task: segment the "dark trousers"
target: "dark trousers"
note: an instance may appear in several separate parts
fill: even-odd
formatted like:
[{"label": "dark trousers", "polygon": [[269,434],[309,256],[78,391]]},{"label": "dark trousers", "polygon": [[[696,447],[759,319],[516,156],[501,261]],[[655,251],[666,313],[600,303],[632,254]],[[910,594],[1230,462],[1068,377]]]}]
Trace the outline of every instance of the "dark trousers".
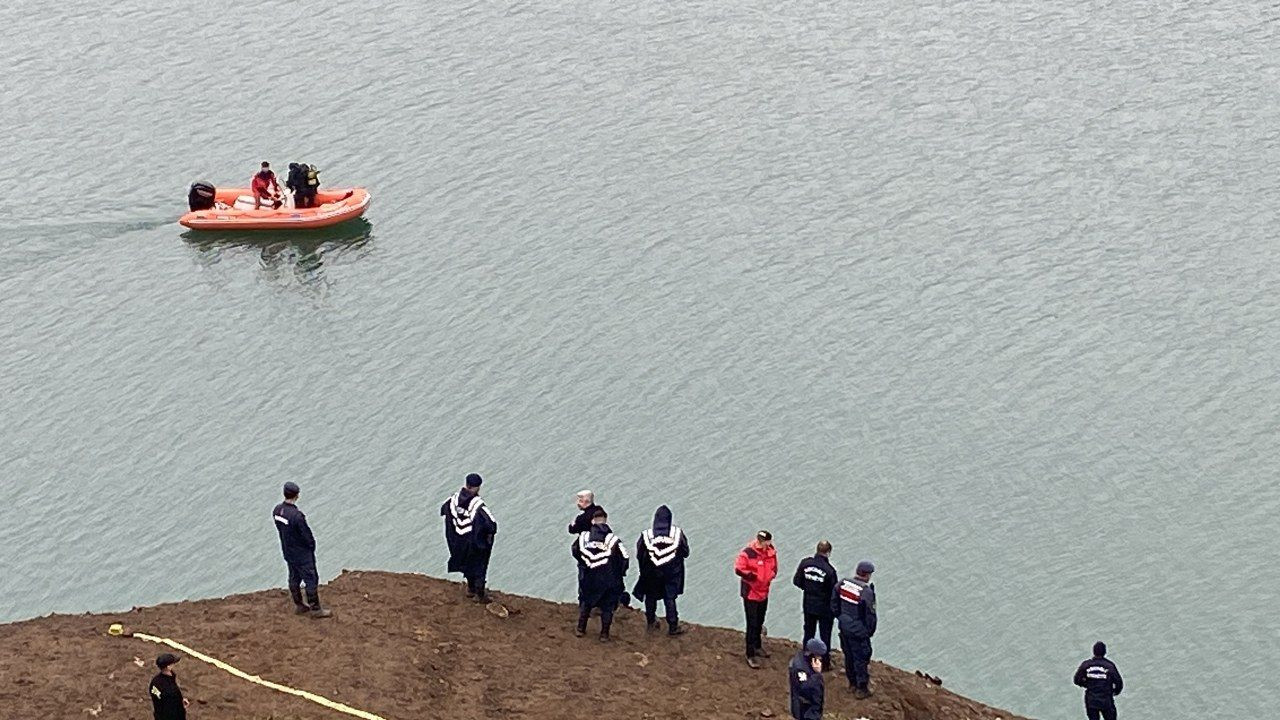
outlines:
[{"label": "dark trousers", "polygon": [[852,688],[869,689],[869,664],[872,654],[872,647],[870,638],[857,638],[842,632],[840,636],[841,647],[844,654],[846,676]]},{"label": "dark trousers", "polygon": [[[296,606],[308,605],[313,609],[320,609],[320,603],[318,597],[318,575],[314,559],[305,561],[297,562],[286,561],[289,569],[288,584],[290,594]],[[307,603],[303,602],[302,590],[300,585],[305,585]]]},{"label": "dark trousers", "polygon": [[468,553],[463,565],[462,572],[467,583],[470,593],[484,595],[488,567],[492,552],[492,548],[478,549],[473,548]]},{"label": "dark trousers", "polygon": [[1089,720],[1116,720],[1117,716],[1117,712],[1114,704],[1109,707],[1097,708],[1090,707],[1086,704],[1086,715]]},{"label": "dark trousers", "polygon": [[819,637],[829,650],[823,658],[823,671],[830,670],[830,652],[832,648],[832,633],[834,621],[834,617],[804,613],[804,622],[803,643],[815,637],[815,630],[819,632]]},{"label": "dark trousers", "polygon": [[746,622],[746,657],[755,657],[762,646],[762,633],[764,625],[768,602],[767,598],[759,601],[743,599]]},{"label": "dark trousers", "polygon": [[[616,607],[616,603],[612,603],[600,608],[601,628],[601,634],[607,634],[610,629]],[[579,607],[578,630],[586,631],[587,623],[592,611],[596,606],[583,602],[579,602]]]},{"label": "dark trousers", "polygon": [[310,208],[315,206],[316,192],[313,188],[309,190],[300,190],[295,193],[295,207],[300,208]]},{"label": "dark trousers", "polygon": [[[665,618],[669,625],[674,626],[678,621],[678,615],[676,595],[667,592],[661,599],[664,605],[665,613]],[[659,598],[649,593],[645,599],[645,603],[646,619],[649,624],[656,622],[656,611]]]}]

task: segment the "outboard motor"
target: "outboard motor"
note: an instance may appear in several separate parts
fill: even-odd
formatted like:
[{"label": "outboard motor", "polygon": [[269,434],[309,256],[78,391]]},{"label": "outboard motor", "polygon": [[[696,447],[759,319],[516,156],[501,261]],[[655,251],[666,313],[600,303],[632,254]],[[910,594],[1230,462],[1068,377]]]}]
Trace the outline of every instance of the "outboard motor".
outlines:
[{"label": "outboard motor", "polygon": [[216,187],[206,182],[199,181],[192,184],[189,191],[188,200],[190,210],[195,211],[212,209],[215,204]]}]

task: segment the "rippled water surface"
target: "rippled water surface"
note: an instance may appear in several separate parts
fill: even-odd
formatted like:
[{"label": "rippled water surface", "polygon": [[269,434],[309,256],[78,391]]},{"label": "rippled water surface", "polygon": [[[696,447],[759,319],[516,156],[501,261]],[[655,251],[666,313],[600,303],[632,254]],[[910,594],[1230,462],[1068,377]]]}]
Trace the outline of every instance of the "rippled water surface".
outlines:
[{"label": "rippled water surface", "polygon": [[[0,403],[0,620],[226,594],[285,582],[269,511],[284,480],[297,480],[318,537],[322,576],[350,566],[444,572],[437,505],[467,471],[479,471],[502,528],[491,578],[500,588],[568,600],[574,582],[566,532],[574,490],[592,486],[628,538],[665,502],[694,541],[686,614],[695,622],[741,623],[730,559],[757,527],[774,530],[787,574],[818,538],[831,538],[838,568],[874,557],[882,605],[877,657],[942,676],[949,687],[1015,711],[1055,720],[1082,715],[1070,675],[1095,639],[1106,639],[1127,680],[1123,718],[1268,717],[1279,707],[1280,623],[1275,612],[1280,408],[1280,246],[1274,231],[1280,160],[1280,8],[1261,2],[962,2],[422,3],[389,0],[317,10],[278,0],[221,13],[203,4],[16,0],[0,9]],[[366,221],[307,236],[186,236],[176,224],[190,180],[243,184],[259,160],[315,162],[328,183],[368,185],[375,197]],[[783,580],[776,588],[769,629],[799,633],[799,594]]]}]

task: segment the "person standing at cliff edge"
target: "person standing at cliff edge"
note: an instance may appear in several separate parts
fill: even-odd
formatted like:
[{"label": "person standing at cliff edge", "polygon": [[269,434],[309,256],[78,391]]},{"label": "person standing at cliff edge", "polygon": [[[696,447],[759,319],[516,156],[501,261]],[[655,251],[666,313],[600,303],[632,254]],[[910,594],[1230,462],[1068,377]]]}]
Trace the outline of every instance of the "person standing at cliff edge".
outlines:
[{"label": "person standing at cliff edge", "polygon": [[831,602],[833,611],[838,617],[840,642],[844,657],[846,676],[856,697],[862,699],[870,696],[869,679],[869,664],[872,653],[871,639],[876,631],[877,621],[875,588],[870,579],[875,570],[874,564],[867,559],[857,563],[855,577],[842,579],[834,588]]},{"label": "person standing at cliff edge", "polygon": [[[817,634],[828,649],[831,645],[834,616],[831,605],[831,597],[838,578],[837,572],[828,559],[833,548],[828,541],[824,540],[817,544],[815,555],[802,561],[798,566],[793,578],[793,584],[803,590],[803,642],[807,642]],[[823,660],[823,671],[829,670],[830,665],[829,649]]]},{"label": "person standing at cliff edge", "polygon": [[769,654],[763,647],[763,630],[768,601],[770,585],[777,574],[777,558],[770,531],[760,530],[752,542],[743,549],[736,558],[734,570],[740,579],[740,593],[743,599],[746,627],[746,664],[754,670],[760,667],[757,657],[769,658]]},{"label": "person standing at cliff edge", "polygon": [[466,596],[485,603],[488,599],[486,588],[487,570],[497,529],[497,524],[485,503],[480,497],[480,488],[483,480],[480,475],[473,473],[466,476],[464,486],[441,505],[440,513],[444,518],[444,533],[450,553],[447,568],[449,572],[462,572],[467,584]]},{"label": "person standing at cliff edge", "polygon": [[576,505],[580,512],[568,527],[569,534],[576,536],[591,529],[592,519],[599,506],[595,503],[594,493],[590,490],[582,490],[576,494]]},{"label": "person standing at cliff edge", "polygon": [[686,631],[679,623],[676,599],[684,592],[685,560],[689,555],[689,543],[681,528],[674,526],[670,509],[664,504],[656,510],[651,528],[643,531],[636,544],[636,554],[639,566],[639,578],[634,590],[635,597],[644,601],[647,625],[650,630],[660,627],[656,618],[657,601],[663,601],[669,637],[682,634]]},{"label": "person standing at cliff edge", "polygon": [[593,516],[591,530],[580,534],[571,547],[571,553],[577,562],[579,615],[574,635],[578,637],[584,637],[591,610],[599,608],[601,623],[600,642],[610,642],[610,630],[614,614],[623,593],[623,582],[630,562],[620,539],[609,527],[607,514],[603,508],[597,508]]},{"label": "person standing at cliff edge", "polygon": [[150,682],[148,690],[153,706],[154,720],[187,720],[186,710],[190,701],[184,698],[178,686],[172,666],[182,658],[170,653],[163,653],[157,657],[155,662],[160,671]]},{"label": "person standing at cliff edge", "polygon": [[[318,595],[318,576],[314,551],[316,544],[313,534],[307,523],[306,516],[295,504],[300,493],[299,485],[287,481],[283,487],[284,501],[273,509],[273,519],[280,538],[283,555],[289,570],[288,586],[297,614],[307,614],[316,619],[327,618],[332,615],[331,611],[322,607]],[[301,585],[305,585],[307,600],[304,604]]]},{"label": "person standing at cliff edge", "polygon": [[824,707],[825,693],[824,680],[822,674],[823,658],[829,656],[828,647],[820,640],[812,638],[805,642],[803,649],[792,660],[788,669],[788,673],[791,692],[790,705],[791,715],[794,720],[821,720]]},{"label": "person standing at cliff edge", "polygon": [[1093,645],[1093,657],[1079,665],[1074,677],[1074,684],[1085,689],[1085,707],[1088,720],[1116,720],[1117,714],[1114,698],[1120,694],[1123,688],[1123,682],[1116,665],[1105,657],[1107,650],[1106,644],[1100,641]]}]

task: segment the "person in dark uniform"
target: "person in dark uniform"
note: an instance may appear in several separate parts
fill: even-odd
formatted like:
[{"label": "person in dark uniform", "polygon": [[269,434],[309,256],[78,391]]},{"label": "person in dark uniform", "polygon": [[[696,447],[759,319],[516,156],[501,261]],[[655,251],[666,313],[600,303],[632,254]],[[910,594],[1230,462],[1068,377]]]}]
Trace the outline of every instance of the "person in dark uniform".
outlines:
[{"label": "person in dark uniform", "polygon": [[834,588],[831,599],[832,611],[838,618],[841,647],[844,654],[846,674],[850,687],[858,699],[866,698],[871,694],[869,686],[869,664],[872,653],[871,639],[876,631],[877,622],[875,588],[871,581],[871,576],[875,570],[873,563],[864,559],[856,566],[855,577],[842,579]]},{"label": "person in dark uniform", "polygon": [[651,528],[643,532],[637,542],[636,551],[639,567],[639,578],[634,589],[634,595],[645,603],[647,625],[651,630],[659,627],[656,617],[657,602],[661,599],[664,605],[669,636],[684,634],[685,629],[678,624],[677,597],[683,593],[685,572],[684,560],[689,556],[689,544],[681,528],[672,525],[672,513],[666,505],[657,508]]},{"label": "person in dark uniform", "polygon": [[[316,542],[304,514],[296,505],[300,490],[298,485],[292,482],[286,482],[283,487],[284,501],[273,509],[273,518],[280,537],[283,555],[289,569],[288,586],[297,614],[307,614],[316,619],[327,618],[332,615],[331,611],[322,607],[318,595],[318,576],[315,557]],[[307,599],[304,604],[301,585],[305,585]]]},{"label": "person in dark uniform", "polygon": [[588,620],[593,609],[599,609],[601,621],[600,642],[610,641],[610,629],[614,614],[623,592],[623,583],[629,564],[629,559],[619,537],[613,533],[607,522],[607,514],[603,508],[597,508],[594,513],[591,529],[580,534],[571,547],[571,553],[577,561],[578,581],[579,617],[574,636],[581,637],[585,635]]},{"label": "person in dark uniform", "polygon": [[803,649],[791,660],[788,671],[791,694],[790,699],[791,715],[794,720],[821,720],[823,712],[825,695],[824,681],[822,674],[823,658],[829,656],[828,646],[820,640],[812,638],[805,642]]},{"label": "person in dark uniform", "polygon": [[184,698],[178,686],[175,673],[172,668],[181,658],[171,653],[162,653],[155,661],[159,671],[150,682],[148,690],[153,706],[154,720],[187,720],[186,709],[190,702]]},{"label": "person in dark uniform", "polygon": [[304,208],[304,195],[306,178],[301,166],[297,163],[289,163],[288,168],[285,185],[286,189],[290,191],[294,199],[294,208]]},{"label": "person in dark uniform", "polygon": [[832,548],[828,541],[824,540],[817,544],[815,555],[802,561],[797,568],[793,580],[794,585],[803,590],[803,615],[804,619],[803,642],[808,642],[818,632],[824,645],[828,648],[828,654],[823,657],[823,671],[829,670],[830,664],[829,649],[831,645],[832,630],[834,622],[831,599],[838,577],[836,569],[831,565],[829,558]]},{"label": "person in dark uniform", "polygon": [[596,505],[593,492],[589,490],[582,490],[576,494],[576,505],[580,512],[568,527],[568,533],[576,536],[591,529],[592,519],[596,510],[600,507]]},{"label": "person in dark uniform", "polygon": [[466,476],[464,486],[441,505],[440,513],[444,518],[444,532],[450,555],[447,568],[449,572],[462,572],[467,584],[466,596],[480,602],[488,602],[486,587],[487,572],[498,524],[480,495],[480,488],[483,481],[480,475],[473,473]]},{"label": "person in dark uniform", "polygon": [[1105,643],[1099,641],[1093,645],[1093,657],[1080,665],[1074,676],[1074,684],[1085,689],[1085,707],[1087,720],[1116,720],[1117,714],[1114,697],[1120,694],[1123,688],[1123,682],[1120,674],[1114,663],[1105,657],[1107,650]]}]

